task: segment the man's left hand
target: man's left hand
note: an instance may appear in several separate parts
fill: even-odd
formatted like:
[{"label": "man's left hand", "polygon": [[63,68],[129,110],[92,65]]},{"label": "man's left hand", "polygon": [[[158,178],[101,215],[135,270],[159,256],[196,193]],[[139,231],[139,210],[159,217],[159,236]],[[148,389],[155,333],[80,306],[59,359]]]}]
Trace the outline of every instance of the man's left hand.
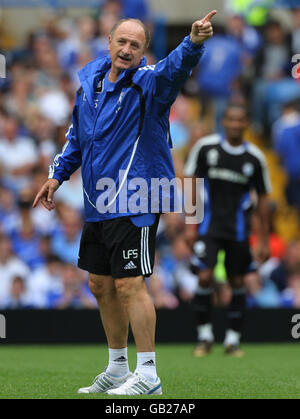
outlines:
[{"label": "man's left hand", "polygon": [[217,12],[216,10],[213,10],[204,17],[204,18],[193,23],[191,32],[190,37],[191,41],[196,44],[201,44],[205,41],[213,36],[213,27],[210,21],[211,19]]}]

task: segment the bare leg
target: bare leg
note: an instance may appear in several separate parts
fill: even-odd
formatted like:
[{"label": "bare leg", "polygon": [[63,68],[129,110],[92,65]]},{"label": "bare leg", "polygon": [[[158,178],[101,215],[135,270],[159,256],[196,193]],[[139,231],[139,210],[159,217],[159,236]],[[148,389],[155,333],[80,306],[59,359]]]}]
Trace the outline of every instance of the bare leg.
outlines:
[{"label": "bare leg", "polygon": [[156,315],[153,303],[148,293],[143,276],[138,277],[124,278],[115,280],[115,283],[118,295],[124,306],[128,315],[137,348],[137,352],[154,352],[155,340]]},{"label": "bare leg", "polygon": [[114,279],[110,276],[102,276],[91,274],[89,276],[89,286],[91,291],[97,300],[100,310],[101,317],[108,343],[109,348],[114,349],[118,349],[127,347],[128,333],[129,322],[127,313],[116,291]]}]

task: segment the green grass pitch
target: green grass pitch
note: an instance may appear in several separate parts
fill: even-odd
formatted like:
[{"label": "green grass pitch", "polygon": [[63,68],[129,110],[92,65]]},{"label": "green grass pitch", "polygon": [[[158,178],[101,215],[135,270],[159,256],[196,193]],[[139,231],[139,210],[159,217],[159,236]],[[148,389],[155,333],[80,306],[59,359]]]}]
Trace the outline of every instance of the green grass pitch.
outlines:
[{"label": "green grass pitch", "polygon": [[[192,356],[193,345],[157,345],[157,355],[158,373],[161,378],[163,387],[163,396],[152,396],[151,399],[160,398],[170,399],[239,398],[300,398],[300,344],[271,344],[267,345],[242,345],[247,355],[241,359],[230,358],[224,355],[222,346],[216,345],[212,354],[204,359],[197,359]],[[112,396],[102,395],[77,395],[76,392],[79,387],[90,385],[94,376],[101,372],[107,361],[107,351],[105,345],[83,346],[2,346],[0,348],[0,399],[13,398],[32,398],[37,399],[52,398],[101,398],[112,399]],[[135,369],[135,349],[132,345],[129,349],[129,356],[131,369]]]}]

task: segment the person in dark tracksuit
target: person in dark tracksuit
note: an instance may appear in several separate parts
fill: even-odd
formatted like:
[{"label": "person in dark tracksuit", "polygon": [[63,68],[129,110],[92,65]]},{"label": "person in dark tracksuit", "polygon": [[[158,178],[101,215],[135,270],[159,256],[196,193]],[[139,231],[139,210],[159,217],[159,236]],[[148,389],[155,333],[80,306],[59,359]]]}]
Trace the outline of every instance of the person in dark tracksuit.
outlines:
[{"label": "person in dark tracksuit", "polygon": [[[50,169],[49,178],[35,198],[34,207],[40,201],[49,211],[54,208],[53,196],[57,188],[81,166],[85,207],[85,223],[82,234],[78,265],[89,272],[89,285],[99,304],[102,321],[106,333],[109,349],[109,364],[105,371],[97,376],[92,386],[80,389],[79,393],[105,392],[109,394],[162,394],[161,382],[156,373],[154,342],[156,316],[152,301],[147,291],[144,278],[151,275],[154,262],[155,240],[159,217],[159,213],[163,212],[162,203],[166,197],[162,193],[158,198],[154,212],[151,203],[151,180],[157,178],[172,181],[175,175],[170,149],[169,120],[170,107],[202,55],[204,49],[203,42],[214,34],[210,20],[217,12],[213,11],[192,25],[191,33],[169,56],[152,66],[148,66],[143,56],[150,41],[149,33],[143,23],[135,19],[125,19],[118,22],[112,30],[109,39],[109,56],[89,63],[79,73],[81,86],[77,93],[71,125],[66,135],[67,141],[61,153],[55,159]],[[137,367],[134,374],[129,371],[127,355],[128,324],[130,323],[137,347]],[[135,190],[126,186],[138,179],[143,179],[148,192],[140,197],[142,212],[134,211],[133,205]],[[172,189],[169,194],[170,212],[174,208],[176,197]],[[110,189],[103,187],[103,180],[113,185]]]}]

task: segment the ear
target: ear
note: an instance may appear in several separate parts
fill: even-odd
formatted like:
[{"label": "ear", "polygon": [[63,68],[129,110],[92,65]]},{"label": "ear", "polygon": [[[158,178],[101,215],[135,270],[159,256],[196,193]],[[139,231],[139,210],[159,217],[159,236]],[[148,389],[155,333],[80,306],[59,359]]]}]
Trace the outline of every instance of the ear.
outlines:
[{"label": "ear", "polygon": [[108,51],[110,51],[111,42],[112,40],[112,36],[110,35],[108,35]]}]

